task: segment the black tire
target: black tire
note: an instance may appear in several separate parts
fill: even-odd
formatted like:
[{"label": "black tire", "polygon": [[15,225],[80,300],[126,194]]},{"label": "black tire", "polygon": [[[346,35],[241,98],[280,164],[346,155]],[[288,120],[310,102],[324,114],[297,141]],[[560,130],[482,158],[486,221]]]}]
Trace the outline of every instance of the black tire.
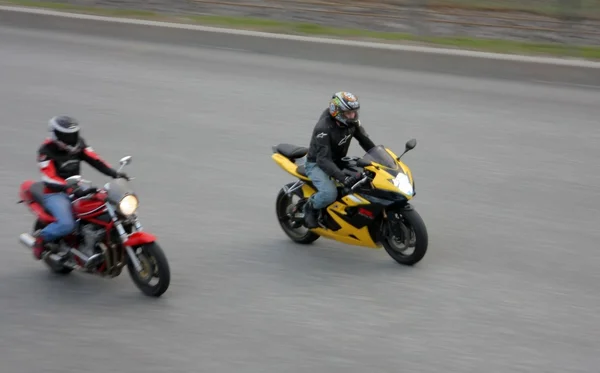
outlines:
[{"label": "black tire", "polygon": [[[50,270],[54,273],[62,275],[66,275],[70,274],[73,270],[74,269],[55,262],[49,259],[45,259],[47,260],[43,260],[43,261]],[[33,233],[39,229],[45,228],[45,224],[43,223],[38,219],[34,224],[33,230],[32,233]]]},{"label": "black tire", "polygon": [[[168,288],[170,284],[170,268],[164,252],[156,242],[134,247],[133,249],[145,270],[147,271],[149,266],[153,269],[152,274],[142,278],[140,274],[136,270],[129,256],[127,261],[128,271],[133,282],[143,294],[153,297],[160,297]],[[157,274],[159,279],[157,285],[150,285],[149,283]]]},{"label": "black tire", "polygon": [[[304,233],[298,232],[298,228],[295,228],[290,225],[290,221],[287,216],[288,208],[293,201],[291,197],[288,197],[282,188],[279,192],[276,199],[276,215],[281,228],[290,239],[296,243],[301,244],[310,244],[317,240],[320,236],[303,226],[299,227],[307,231]],[[299,189],[293,192],[292,196],[296,196],[301,200],[303,197],[301,189]],[[295,183],[290,183],[285,186],[290,187]]]},{"label": "black tire", "polygon": [[426,226],[419,213],[414,209],[408,209],[401,212],[404,224],[414,235],[415,241],[413,254],[405,255],[396,248],[394,237],[390,234],[388,238],[383,239],[382,244],[387,253],[398,263],[404,265],[411,266],[422,260],[426,253],[428,248],[428,234]]}]

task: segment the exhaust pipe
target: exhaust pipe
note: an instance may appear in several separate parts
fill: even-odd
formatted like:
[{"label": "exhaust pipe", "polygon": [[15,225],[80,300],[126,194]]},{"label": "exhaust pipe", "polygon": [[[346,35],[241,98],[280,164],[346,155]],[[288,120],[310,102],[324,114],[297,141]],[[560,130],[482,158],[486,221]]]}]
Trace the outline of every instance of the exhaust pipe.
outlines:
[{"label": "exhaust pipe", "polygon": [[81,259],[84,263],[83,268],[88,269],[90,269],[92,266],[97,264],[103,259],[104,255],[101,253],[93,254],[93,255],[89,257],[85,254],[78,250],[74,248],[70,248],[70,252],[71,252]]},{"label": "exhaust pipe", "polygon": [[19,237],[19,242],[30,249],[32,249],[35,244],[36,240],[33,236],[27,233],[22,233]]},{"label": "exhaust pipe", "polygon": [[[35,238],[31,235],[27,233],[24,233],[20,234],[19,239],[20,243],[29,248],[32,249],[35,244],[36,238]],[[73,269],[77,269],[77,267],[71,264],[66,263],[62,263],[62,262],[64,258],[54,253],[50,253],[47,257],[54,262]]]}]

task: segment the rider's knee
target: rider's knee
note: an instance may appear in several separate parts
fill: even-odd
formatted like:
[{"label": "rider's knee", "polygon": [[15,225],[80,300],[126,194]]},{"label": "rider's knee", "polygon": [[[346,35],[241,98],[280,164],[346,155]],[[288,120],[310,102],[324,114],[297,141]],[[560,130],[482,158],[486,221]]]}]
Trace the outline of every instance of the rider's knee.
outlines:
[{"label": "rider's knee", "polygon": [[321,191],[322,201],[327,204],[327,205],[332,203],[336,200],[337,196],[337,190],[334,185],[332,188],[325,188]]},{"label": "rider's knee", "polygon": [[64,236],[72,232],[75,228],[75,224],[74,220],[70,219],[63,219],[65,220],[60,220],[56,222],[56,229],[58,234],[62,236]]}]

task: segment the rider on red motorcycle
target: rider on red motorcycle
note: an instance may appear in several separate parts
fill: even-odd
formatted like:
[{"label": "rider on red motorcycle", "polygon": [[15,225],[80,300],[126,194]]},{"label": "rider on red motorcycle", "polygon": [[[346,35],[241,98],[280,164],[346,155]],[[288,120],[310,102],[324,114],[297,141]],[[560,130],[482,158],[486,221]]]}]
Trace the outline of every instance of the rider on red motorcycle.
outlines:
[{"label": "rider on red motorcycle", "polygon": [[[75,118],[68,116],[55,116],[49,120],[48,124],[50,135],[39,149],[37,159],[42,175],[42,179],[45,185],[44,207],[52,214],[56,221],[35,232],[36,243],[33,249],[33,254],[36,259],[40,260],[45,248],[46,243],[52,242],[72,232],[75,226],[72,210],[71,201],[67,193],[72,193],[65,180],[69,177],[80,174],[80,162],[84,161],[105,175],[115,178],[128,178],[126,174],[114,170],[108,163],[104,162],[84,140],[80,135],[80,127],[78,122]],[[95,189],[86,189],[85,194],[93,193]],[[76,198],[78,193],[75,190]]]}]

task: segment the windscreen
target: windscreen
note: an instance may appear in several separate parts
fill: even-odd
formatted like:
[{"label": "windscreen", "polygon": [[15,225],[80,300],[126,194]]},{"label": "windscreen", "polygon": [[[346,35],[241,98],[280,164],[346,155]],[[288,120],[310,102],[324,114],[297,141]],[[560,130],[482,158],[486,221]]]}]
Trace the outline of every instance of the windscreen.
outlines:
[{"label": "windscreen", "polygon": [[373,148],[366,153],[363,157],[364,161],[374,162],[380,164],[385,167],[392,169],[397,169],[398,166],[395,160],[385,149],[382,145],[380,145]]},{"label": "windscreen", "polygon": [[108,198],[111,202],[115,203],[119,203],[122,198],[127,194],[131,194],[132,190],[129,185],[126,179],[119,178],[110,181],[108,187],[109,185],[108,192]]}]

